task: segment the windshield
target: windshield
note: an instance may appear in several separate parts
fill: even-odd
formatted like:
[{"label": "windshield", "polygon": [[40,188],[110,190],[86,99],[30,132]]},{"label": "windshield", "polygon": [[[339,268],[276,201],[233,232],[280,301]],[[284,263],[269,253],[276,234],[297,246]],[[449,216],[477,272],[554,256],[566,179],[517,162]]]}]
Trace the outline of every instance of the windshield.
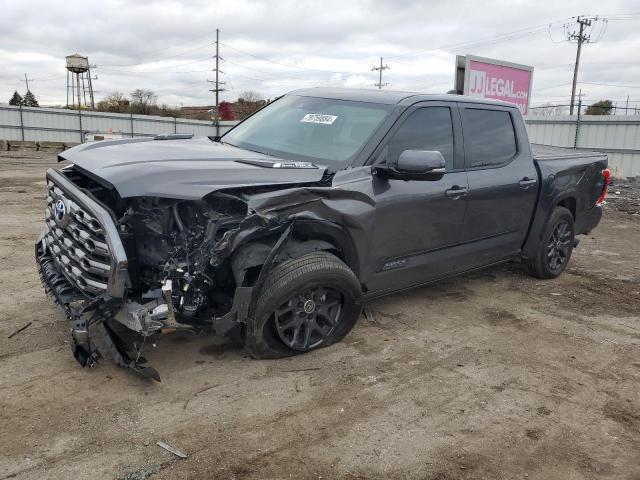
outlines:
[{"label": "windshield", "polygon": [[242,148],[290,160],[298,160],[316,162],[335,169],[348,163],[358,152],[393,107],[389,105],[321,98],[294,96],[285,96],[261,110],[222,137],[223,142]]}]

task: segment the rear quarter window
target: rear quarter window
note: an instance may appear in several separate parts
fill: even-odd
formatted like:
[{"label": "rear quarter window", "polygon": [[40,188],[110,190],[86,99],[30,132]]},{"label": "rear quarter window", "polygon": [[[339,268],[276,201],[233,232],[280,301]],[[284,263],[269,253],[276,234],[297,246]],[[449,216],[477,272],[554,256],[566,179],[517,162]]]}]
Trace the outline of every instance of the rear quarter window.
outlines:
[{"label": "rear quarter window", "polygon": [[493,166],[502,164],[511,160],[517,154],[517,146],[513,123],[510,113],[506,111],[465,108],[463,112],[465,147],[470,151],[466,154],[471,156],[471,167]]}]

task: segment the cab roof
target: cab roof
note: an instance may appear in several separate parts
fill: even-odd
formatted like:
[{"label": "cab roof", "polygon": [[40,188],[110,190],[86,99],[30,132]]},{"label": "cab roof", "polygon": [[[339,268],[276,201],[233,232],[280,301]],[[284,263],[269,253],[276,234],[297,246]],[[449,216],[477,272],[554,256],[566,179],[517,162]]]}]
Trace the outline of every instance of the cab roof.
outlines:
[{"label": "cab roof", "polygon": [[291,95],[326,98],[351,101],[357,101],[390,105],[407,105],[422,101],[444,101],[467,102],[479,104],[498,105],[516,108],[515,104],[496,100],[452,94],[429,94],[414,92],[374,89],[342,88],[333,88],[318,87],[314,88],[299,89],[290,92],[286,95]]}]

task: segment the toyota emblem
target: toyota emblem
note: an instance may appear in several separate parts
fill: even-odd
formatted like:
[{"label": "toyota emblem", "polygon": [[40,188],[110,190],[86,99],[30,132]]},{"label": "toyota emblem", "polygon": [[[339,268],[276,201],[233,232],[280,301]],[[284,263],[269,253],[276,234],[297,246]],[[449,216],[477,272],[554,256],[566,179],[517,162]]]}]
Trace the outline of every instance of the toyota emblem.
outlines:
[{"label": "toyota emblem", "polygon": [[54,209],[54,215],[57,222],[61,222],[65,219],[66,213],[66,206],[63,200],[60,199],[56,201]]}]

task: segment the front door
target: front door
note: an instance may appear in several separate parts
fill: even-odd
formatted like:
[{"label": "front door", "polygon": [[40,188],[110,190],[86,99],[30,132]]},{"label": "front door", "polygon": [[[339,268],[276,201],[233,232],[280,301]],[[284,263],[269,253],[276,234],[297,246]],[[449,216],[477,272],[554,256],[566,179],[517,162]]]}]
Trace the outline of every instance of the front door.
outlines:
[{"label": "front door", "polygon": [[467,177],[464,170],[458,110],[455,104],[428,102],[408,110],[389,133],[374,156],[378,163],[395,161],[404,150],[433,150],[441,152],[446,162],[446,172],[440,180],[412,180],[390,179],[382,175],[373,175],[376,209],[374,228],[372,232],[372,250],[368,286],[372,293],[389,292],[428,282],[453,271],[455,259],[455,248],[459,241],[466,207]]}]

